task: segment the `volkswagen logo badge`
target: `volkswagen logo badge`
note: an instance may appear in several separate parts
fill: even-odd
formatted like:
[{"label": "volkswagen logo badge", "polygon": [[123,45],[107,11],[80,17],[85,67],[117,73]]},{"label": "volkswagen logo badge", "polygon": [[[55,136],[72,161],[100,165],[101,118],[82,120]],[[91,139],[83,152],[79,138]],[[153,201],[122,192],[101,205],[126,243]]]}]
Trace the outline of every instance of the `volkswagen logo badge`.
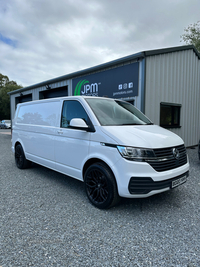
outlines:
[{"label": "volkswagen logo badge", "polygon": [[173,155],[175,159],[179,159],[179,155],[180,156],[179,152],[177,148],[173,148],[172,151]]}]

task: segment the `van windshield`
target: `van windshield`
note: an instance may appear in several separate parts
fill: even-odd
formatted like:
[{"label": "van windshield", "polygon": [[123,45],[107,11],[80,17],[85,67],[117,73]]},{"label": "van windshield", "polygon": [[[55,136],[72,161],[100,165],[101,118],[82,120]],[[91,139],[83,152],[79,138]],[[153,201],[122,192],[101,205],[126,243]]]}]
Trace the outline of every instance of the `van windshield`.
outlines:
[{"label": "van windshield", "polygon": [[93,111],[102,126],[127,125],[143,125],[152,124],[152,123],[147,117],[131,104],[127,102],[119,100],[95,98],[86,98],[86,100],[89,105]]}]

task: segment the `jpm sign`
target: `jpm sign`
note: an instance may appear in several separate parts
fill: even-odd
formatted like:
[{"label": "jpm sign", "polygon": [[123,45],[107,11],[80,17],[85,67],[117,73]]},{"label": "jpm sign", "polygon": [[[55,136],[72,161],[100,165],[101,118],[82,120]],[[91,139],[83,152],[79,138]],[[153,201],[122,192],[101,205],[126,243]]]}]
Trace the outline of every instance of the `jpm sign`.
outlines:
[{"label": "jpm sign", "polygon": [[139,62],[126,65],[112,69],[93,74],[89,75],[79,78],[73,79],[72,83],[73,95],[97,96],[106,96],[112,98],[123,98],[137,96],[138,94],[138,89],[139,67]]}]

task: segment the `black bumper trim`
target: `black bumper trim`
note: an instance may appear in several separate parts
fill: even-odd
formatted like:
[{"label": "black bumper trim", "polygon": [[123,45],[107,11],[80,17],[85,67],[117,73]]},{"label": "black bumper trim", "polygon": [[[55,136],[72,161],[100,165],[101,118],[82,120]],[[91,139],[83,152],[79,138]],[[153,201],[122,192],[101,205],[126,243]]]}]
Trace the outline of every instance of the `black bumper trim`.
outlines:
[{"label": "black bumper trim", "polygon": [[129,182],[128,189],[131,195],[132,194],[147,194],[152,191],[155,190],[160,190],[166,188],[172,188],[172,181],[173,181],[185,176],[188,177],[189,175],[189,171],[188,171],[183,174],[173,178],[167,180],[161,181],[156,181],[158,182],[153,181],[153,179],[149,177],[131,177]]}]

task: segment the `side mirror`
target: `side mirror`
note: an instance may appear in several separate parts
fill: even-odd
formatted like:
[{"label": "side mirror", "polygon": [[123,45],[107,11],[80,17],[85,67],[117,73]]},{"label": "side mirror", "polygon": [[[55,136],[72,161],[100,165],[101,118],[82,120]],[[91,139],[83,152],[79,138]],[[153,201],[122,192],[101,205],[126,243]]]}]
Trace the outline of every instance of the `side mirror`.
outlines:
[{"label": "side mirror", "polygon": [[89,130],[89,126],[87,125],[83,119],[77,118],[75,118],[71,120],[70,123],[70,127],[81,130],[85,130],[87,131]]}]

